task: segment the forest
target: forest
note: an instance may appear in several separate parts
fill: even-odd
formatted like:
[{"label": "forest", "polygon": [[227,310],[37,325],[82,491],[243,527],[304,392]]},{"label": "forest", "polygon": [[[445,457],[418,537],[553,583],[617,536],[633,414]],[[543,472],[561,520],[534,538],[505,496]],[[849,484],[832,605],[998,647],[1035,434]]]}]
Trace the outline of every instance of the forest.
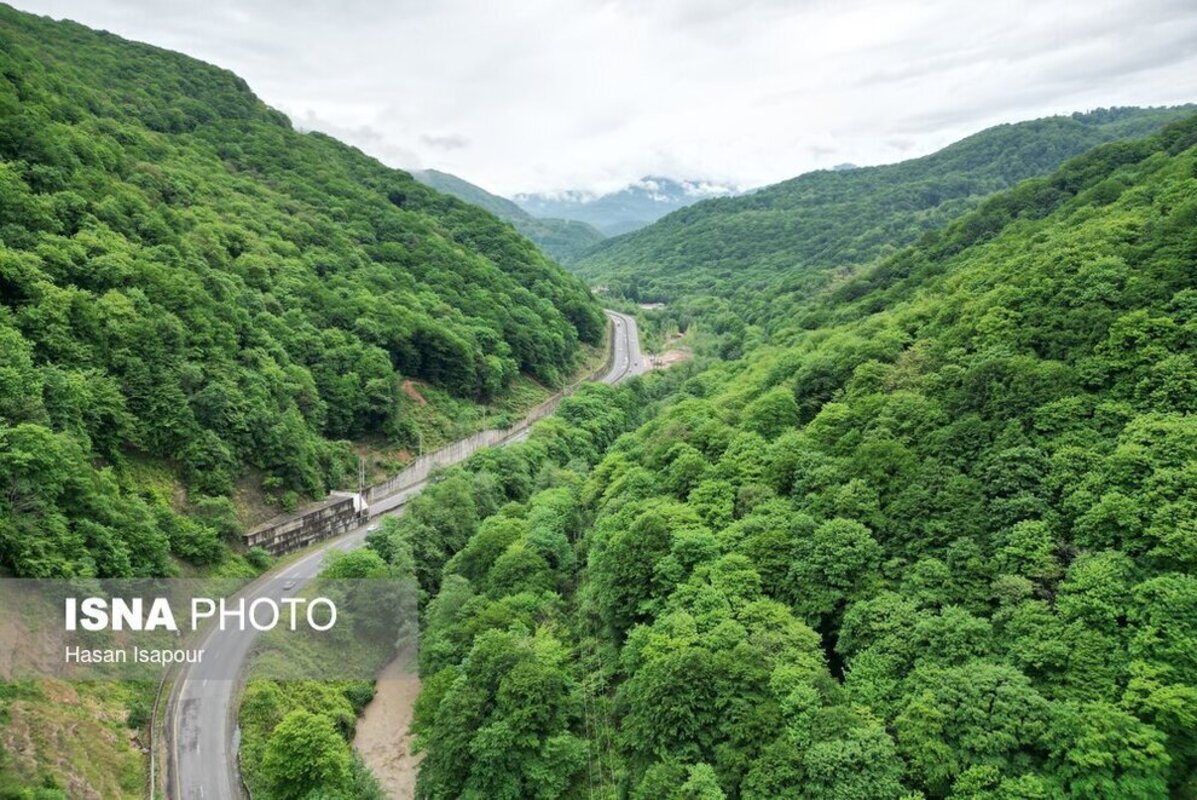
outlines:
[{"label": "forest", "polygon": [[1179,798],[1197,795],[1197,442],[1194,346],[1197,342],[1197,116],[1149,138],[1097,148],[1046,178],[1023,183],[860,275],[809,297],[803,312],[820,325],[797,325],[745,356],[619,389],[590,412],[566,409],[524,447],[485,454],[432,487],[412,512],[372,538],[371,547],[383,561],[415,571],[427,596],[420,662],[424,682],[415,720],[424,759],[416,795],[421,798],[780,798],[1005,800]]},{"label": "forest", "polygon": [[236,75],[184,56],[0,7],[0,486],[0,569],[22,577],[170,575],[181,561],[201,566],[220,562],[238,526],[229,496],[237,480],[252,470],[264,490],[317,498],[357,473],[350,441],[371,437],[414,448],[421,439],[401,383],[412,378],[469,404],[501,399],[520,375],[556,387],[577,367],[582,345],[600,342],[605,321],[587,286],[550,261],[514,230],[485,212],[434,191],[325,135],[297,133],[284,116],[264,105]]},{"label": "forest", "polygon": [[[327,559],[326,578],[410,578],[420,591],[419,695],[414,714],[420,800],[1151,800],[1197,797],[1197,124],[1191,109],[1116,109],[993,128],[926,158],[883,167],[810,174],[746,196],[703,202],[599,247],[578,269],[628,300],[668,300],[653,319],[691,331],[699,359],[616,386],[584,385],[518,444],[485,451],[440,474],[396,517],[382,519],[361,550]],[[297,132],[232,74],[176,54],[0,8],[0,575],[37,577],[194,575],[219,568],[241,531],[231,495],[248,473],[269,489],[316,497],[350,479],[356,443],[373,436],[408,447],[421,438],[406,380],[475,406],[510,395],[522,379],[558,386],[603,334],[603,313],[583,280],[565,273],[510,225],[322,135]],[[149,725],[153,686],[0,683],[0,799],[65,800],[80,784],[102,797],[142,796],[145,760],[128,735]],[[260,800],[372,800],[383,791],[351,747],[358,716],[374,694],[369,682],[251,681],[240,700],[240,762],[245,781]]]},{"label": "forest", "polygon": [[[328,560],[324,577],[415,580],[429,619],[435,614],[453,616],[459,603],[468,603],[486,624],[475,629],[512,627],[529,635],[543,618],[544,605],[562,585],[560,581],[577,567],[573,550],[583,522],[575,498],[584,475],[621,434],[651,417],[654,408],[678,386],[681,376],[618,390],[592,383],[562,401],[557,414],[536,426],[528,442],[478,453],[462,467],[445,471],[397,517],[384,517],[365,548]],[[267,800],[300,800],[314,796],[352,800],[380,800],[385,796],[351,747],[358,713],[373,696],[373,686],[356,680],[340,682],[251,680],[239,712],[244,735],[239,754],[243,773],[255,796]],[[549,779],[560,797],[576,788],[577,759],[588,747],[582,738],[561,730],[545,755],[531,733],[524,733],[517,754],[526,768],[539,758],[540,769],[560,773]],[[537,716],[535,694],[549,690],[551,703],[559,703],[561,691],[575,692],[558,673],[541,684],[525,638],[504,638],[496,647],[519,646],[507,656],[526,662],[528,695],[508,699],[510,709],[527,701],[527,712]],[[470,639],[429,625],[422,632],[418,666],[425,673],[459,660]],[[495,593],[476,596],[463,574],[478,581],[492,574]],[[496,742],[484,771],[509,758],[508,742]],[[561,643],[553,643],[557,668],[567,667]],[[538,586],[536,598],[522,592],[527,586]]]},{"label": "forest", "polygon": [[[775,323],[803,313],[808,295],[834,280],[892,254],[973,209],[987,197],[1022,180],[1050,173],[1067,159],[1108,141],[1145,136],[1193,111],[1192,107],[1150,109],[1117,108],[1001,125],[981,131],[928,156],[881,166],[815,171],[735,197],[703,201],[673,213],[647,228],[602,242],[583,255],[570,269],[613,294],[638,301],[669,303],[669,316],[684,328],[696,319],[720,334],[753,325],[769,331]],[[740,355],[745,349],[728,337],[724,356]]]}]

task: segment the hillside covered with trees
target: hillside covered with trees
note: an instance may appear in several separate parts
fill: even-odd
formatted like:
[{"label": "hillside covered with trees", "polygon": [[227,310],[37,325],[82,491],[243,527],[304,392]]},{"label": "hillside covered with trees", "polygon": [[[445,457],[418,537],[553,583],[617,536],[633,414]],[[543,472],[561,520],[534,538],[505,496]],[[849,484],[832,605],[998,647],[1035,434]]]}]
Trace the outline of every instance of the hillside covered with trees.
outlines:
[{"label": "hillside covered with trees", "polygon": [[[265,106],[236,75],[184,56],[0,7],[0,487],[0,568],[24,576],[165,574],[176,557],[204,564],[220,558],[222,536],[235,527],[226,496],[245,469],[259,470],[265,485],[318,497],[355,470],[347,440],[370,435],[413,446],[418,438],[401,390],[402,379],[415,379],[469,403],[501,398],[520,374],[554,386],[577,367],[581,344],[601,341],[604,316],[586,287],[492,215],[437,192],[324,135],[296,133],[286,118]],[[172,489],[143,480],[145,469],[176,476],[187,495],[183,510]]]},{"label": "hillside covered with trees", "polygon": [[417,793],[419,798],[581,798],[795,800],[1143,800],[1197,796],[1197,363],[1197,116],[1146,139],[1102,145],[1045,178],[1023,183],[859,276],[812,296],[774,342],[739,359],[648,378],[621,389],[596,388],[534,431],[529,443],[479,456],[433,485],[407,515],[372,537],[370,547],[397,570],[414,570],[426,594],[416,730],[425,753]]},{"label": "hillside covered with trees", "polygon": [[[518,444],[483,451],[446,471],[369,534],[366,548],[327,559],[326,578],[412,578],[420,594],[419,694],[412,727],[423,755],[415,795],[424,800],[1178,800],[1197,796],[1197,115],[1179,110],[1118,109],[994,128],[921,160],[803,177],[742,197],[703,202],[599,249],[580,271],[632,299],[671,301],[667,314],[692,316],[715,342],[696,360],[616,386],[584,385]],[[37,577],[186,575],[218,570],[239,530],[229,494],[251,472],[268,488],[319,496],[353,472],[355,440],[419,443],[409,380],[470,407],[512,395],[521,381],[558,385],[603,333],[603,316],[589,290],[494,215],[433,190],[323,135],[297,133],[232,74],[173,53],[0,8],[0,574]],[[0,798],[142,797],[146,788],[144,739],[156,687],[147,683],[0,682]],[[258,800],[368,800],[384,793],[351,745],[358,715],[374,694],[369,683],[257,680],[241,696],[239,769]]]},{"label": "hillside covered with trees", "polygon": [[562,264],[572,263],[604,239],[605,235],[592,226],[582,221],[533,216],[510,200],[490,193],[479,187],[454,175],[430,169],[411,173],[417,180],[437,190],[484,209],[499,218],[512,224],[515,229],[538,245],[544,252]]},{"label": "hillside covered with trees", "polygon": [[712,310],[729,310],[746,322],[762,325],[784,316],[812,290],[826,283],[831,275],[859,269],[903,247],[976,207],[984,198],[1019,181],[1051,172],[1067,159],[1106,141],[1147,135],[1188,112],[1184,109],[1120,108],[997,126],[980,132],[931,155],[885,166],[813,172],[739,196],[706,200],[673,213],[645,228],[601,243],[571,268],[588,281],[633,300],[678,303],[677,315],[713,317]]}]

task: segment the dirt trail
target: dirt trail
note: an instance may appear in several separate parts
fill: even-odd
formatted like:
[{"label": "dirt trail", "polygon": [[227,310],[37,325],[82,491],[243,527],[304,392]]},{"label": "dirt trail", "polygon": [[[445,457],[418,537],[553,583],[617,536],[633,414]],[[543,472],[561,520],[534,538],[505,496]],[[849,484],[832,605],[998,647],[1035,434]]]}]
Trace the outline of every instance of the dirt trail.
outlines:
[{"label": "dirt trail", "polygon": [[376,683],[376,693],[373,699],[365,708],[356,728],[354,745],[365,763],[377,778],[388,796],[396,800],[411,800],[414,796],[415,778],[422,755],[412,755],[410,750],[413,737],[409,732],[414,704],[420,690],[420,684],[415,665],[408,657],[400,656],[383,670]]},{"label": "dirt trail", "polygon": [[693,359],[693,353],[687,348],[674,348],[658,353],[650,354],[648,357],[651,369],[666,369],[676,364]]}]

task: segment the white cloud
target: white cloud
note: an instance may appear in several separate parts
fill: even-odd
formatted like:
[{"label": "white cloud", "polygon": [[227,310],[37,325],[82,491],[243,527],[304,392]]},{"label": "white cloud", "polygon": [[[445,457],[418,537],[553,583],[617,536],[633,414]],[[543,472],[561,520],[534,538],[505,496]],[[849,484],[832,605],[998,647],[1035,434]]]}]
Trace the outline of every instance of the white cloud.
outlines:
[{"label": "white cloud", "polygon": [[359,0],[337,4],[306,0],[206,0],[16,0],[19,6],[185,52],[239,72],[263,99],[292,116],[298,126],[334,134],[395,166],[440,168],[502,193],[569,189],[606,190],[650,174],[705,179],[744,186],[764,184],[842,162],[879,163],[923,154],[990,124],[1102,106],[1164,104],[1197,100],[1197,5],[1187,0],[1130,0],[962,2],[958,0],[826,0],[527,0],[500,4],[483,0]]}]

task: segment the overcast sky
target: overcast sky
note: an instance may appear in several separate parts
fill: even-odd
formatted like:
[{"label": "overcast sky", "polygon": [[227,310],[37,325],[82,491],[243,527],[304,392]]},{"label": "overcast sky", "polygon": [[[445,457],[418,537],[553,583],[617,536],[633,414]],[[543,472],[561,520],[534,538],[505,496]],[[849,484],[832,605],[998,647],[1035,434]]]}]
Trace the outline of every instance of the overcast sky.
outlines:
[{"label": "overcast sky", "polygon": [[268,104],[286,112],[298,127],[332,133],[395,167],[444,169],[498,193],[571,189],[609,190],[647,174],[716,180],[749,188],[843,162],[875,164],[921,155],[991,124],[1111,105],[1157,105],[1197,101],[1197,2],[1193,0],[978,0],[660,0],[356,0],[317,2],[310,0],[9,0],[20,8],[82,23],[189,54],[238,72]]}]

